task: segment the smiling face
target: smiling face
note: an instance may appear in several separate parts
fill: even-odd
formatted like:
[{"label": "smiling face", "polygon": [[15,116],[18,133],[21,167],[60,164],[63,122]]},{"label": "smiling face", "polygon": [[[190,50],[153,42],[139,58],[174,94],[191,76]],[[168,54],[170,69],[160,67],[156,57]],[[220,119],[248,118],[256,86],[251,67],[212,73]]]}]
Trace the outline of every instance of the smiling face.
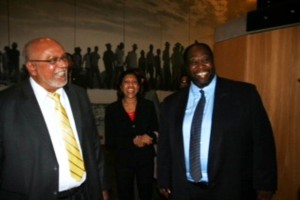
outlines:
[{"label": "smiling face", "polygon": [[190,48],[187,53],[187,62],[188,72],[190,76],[192,82],[199,87],[202,88],[206,86],[210,83],[213,78],[215,74],[215,69],[213,60],[212,56],[205,48],[201,48],[201,46],[199,46],[195,45]]},{"label": "smiling face", "polygon": [[[26,55],[27,59],[26,66],[29,72],[31,77],[40,85],[48,91],[53,92],[67,84],[68,78],[68,61],[65,55],[64,48],[57,42],[51,39],[47,38],[40,38],[42,39],[37,39],[28,44],[26,48]],[[49,62],[52,60],[56,60],[56,62]]]},{"label": "smiling face", "polygon": [[140,86],[138,82],[137,77],[133,74],[126,74],[123,79],[121,84],[120,89],[124,95],[124,98],[132,99],[136,98],[138,93],[140,89]]}]

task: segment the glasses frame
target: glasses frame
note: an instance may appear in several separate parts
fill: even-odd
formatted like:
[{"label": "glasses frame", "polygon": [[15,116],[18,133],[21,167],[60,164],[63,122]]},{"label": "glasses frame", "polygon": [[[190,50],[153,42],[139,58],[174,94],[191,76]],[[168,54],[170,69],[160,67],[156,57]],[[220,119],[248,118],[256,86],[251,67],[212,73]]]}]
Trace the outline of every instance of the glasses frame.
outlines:
[{"label": "glasses frame", "polygon": [[61,61],[65,62],[69,62],[69,57],[67,55],[63,55],[65,56],[51,58],[49,59],[44,60],[34,59],[27,60],[30,62],[45,62],[51,64],[49,65],[54,65]]}]

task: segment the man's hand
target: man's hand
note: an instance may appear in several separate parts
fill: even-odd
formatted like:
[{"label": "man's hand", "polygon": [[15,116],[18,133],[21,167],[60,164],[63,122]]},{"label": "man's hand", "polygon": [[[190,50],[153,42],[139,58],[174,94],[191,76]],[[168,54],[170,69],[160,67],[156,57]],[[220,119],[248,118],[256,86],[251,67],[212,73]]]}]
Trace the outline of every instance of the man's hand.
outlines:
[{"label": "man's hand", "polygon": [[257,200],[271,200],[273,196],[274,192],[272,191],[257,191]]},{"label": "man's hand", "polygon": [[110,194],[108,190],[103,190],[102,193],[103,200],[110,200]]},{"label": "man's hand", "polygon": [[167,199],[171,199],[171,190],[167,188],[162,188],[160,189],[159,190],[160,194]]}]

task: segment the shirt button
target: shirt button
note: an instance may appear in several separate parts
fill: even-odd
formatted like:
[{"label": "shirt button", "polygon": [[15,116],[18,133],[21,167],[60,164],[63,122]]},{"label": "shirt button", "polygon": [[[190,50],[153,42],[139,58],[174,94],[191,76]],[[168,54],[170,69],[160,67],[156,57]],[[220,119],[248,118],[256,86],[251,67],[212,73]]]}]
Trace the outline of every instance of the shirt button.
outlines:
[{"label": "shirt button", "polygon": [[56,170],[57,172],[58,168],[56,166],[53,168],[55,172]]},{"label": "shirt button", "polygon": [[132,128],[135,128],[135,125],[133,123]]},{"label": "shirt button", "polygon": [[58,192],[56,191],[55,191],[52,193],[56,196]]}]

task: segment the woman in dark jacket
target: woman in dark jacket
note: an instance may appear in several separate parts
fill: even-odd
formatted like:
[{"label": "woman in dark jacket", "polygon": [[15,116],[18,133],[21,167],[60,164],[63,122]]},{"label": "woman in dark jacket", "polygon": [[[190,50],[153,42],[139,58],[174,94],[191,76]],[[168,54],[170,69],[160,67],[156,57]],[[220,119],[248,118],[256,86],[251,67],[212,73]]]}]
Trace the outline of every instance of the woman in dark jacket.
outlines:
[{"label": "woman in dark jacket", "polygon": [[152,102],[141,97],[140,94],[141,80],[135,70],[127,70],[121,74],[118,84],[118,100],[107,106],[105,114],[105,139],[106,147],[112,150],[114,157],[116,173],[117,192],[120,200],[130,200],[134,199],[134,181],[136,178],[138,193],[141,200],[152,200],[153,187],[152,189],[153,181],[154,159],[155,153],[153,145],[156,141],[158,126],[157,118],[154,106]]}]

